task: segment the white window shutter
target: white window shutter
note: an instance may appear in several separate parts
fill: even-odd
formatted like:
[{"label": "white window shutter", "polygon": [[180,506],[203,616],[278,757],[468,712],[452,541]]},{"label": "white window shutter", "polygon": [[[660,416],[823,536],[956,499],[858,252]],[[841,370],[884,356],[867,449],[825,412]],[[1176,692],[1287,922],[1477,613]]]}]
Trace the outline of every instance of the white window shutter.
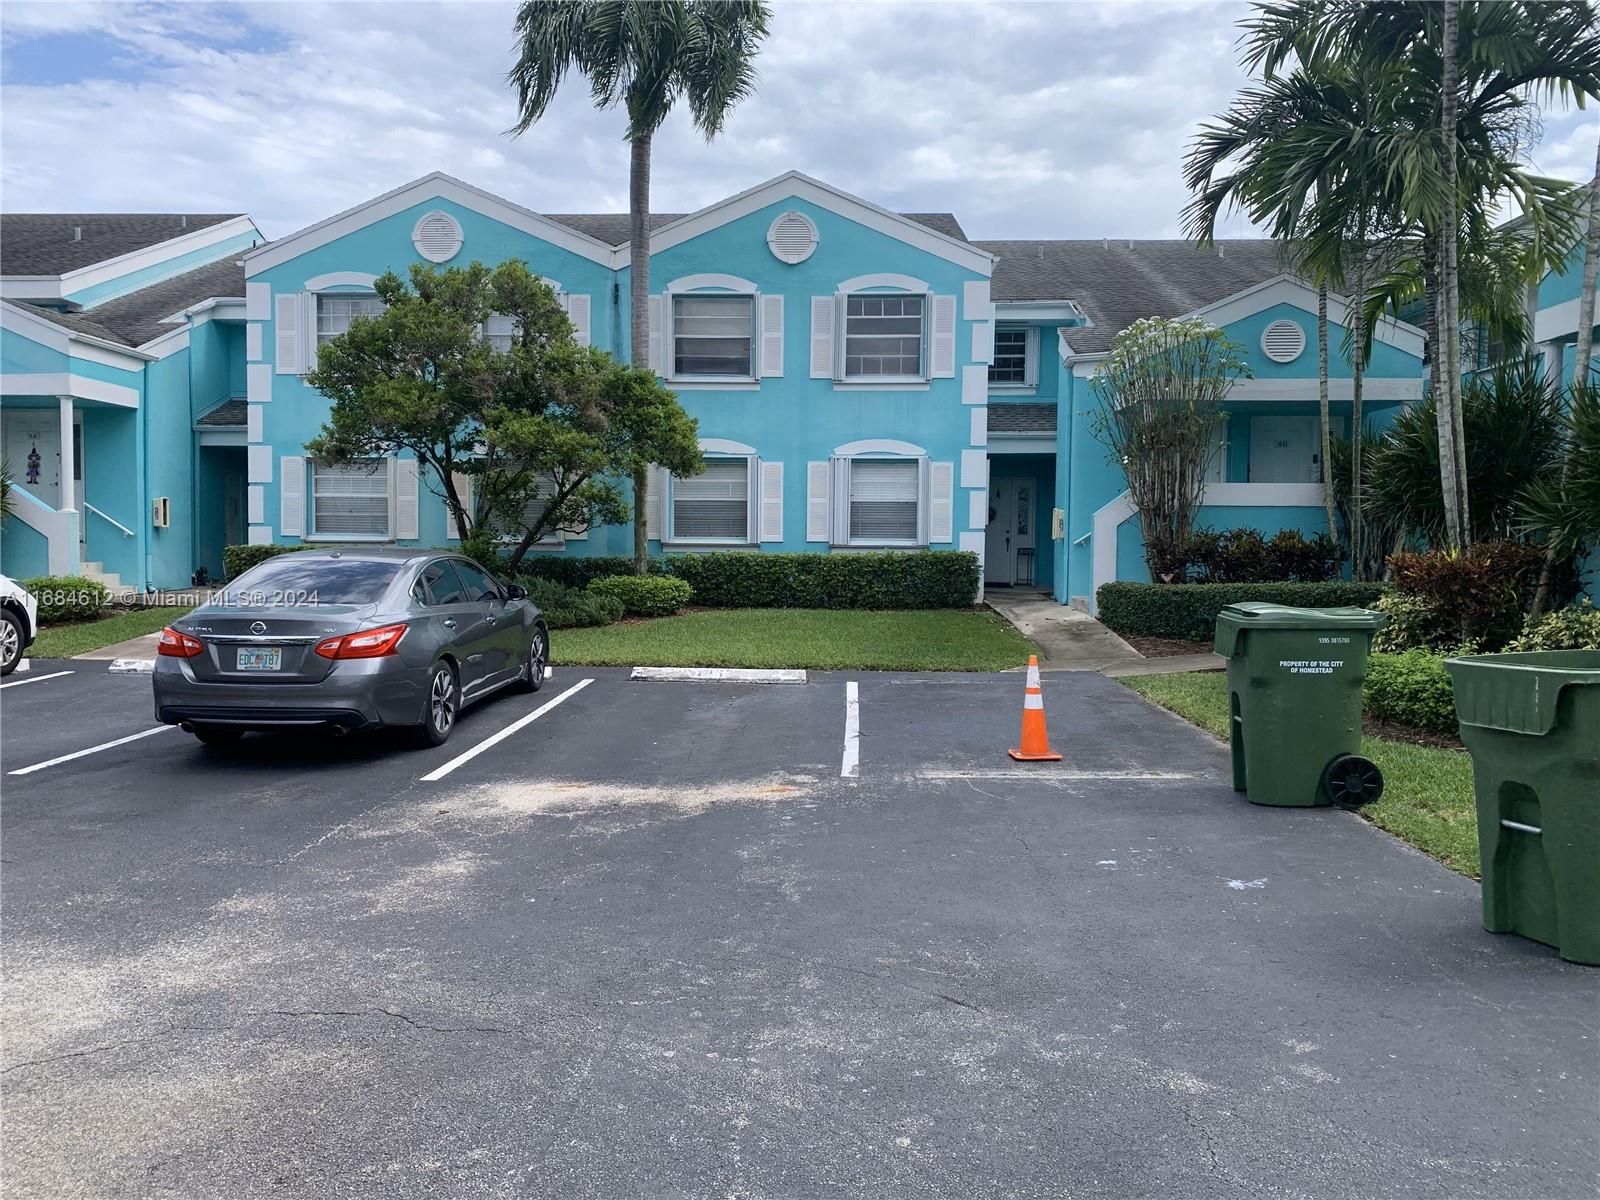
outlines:
[{"label": "white window shutter", "polygon": [[830,502],[830,541],[836,545],[847,545],[850,540],[851,496],[851,459],[836,456],[831,461]]},{"label": "white window shutter", "polygon": [[829,516],[830,483],[831,477],[829,461],[816,461],[807,463],[807,495],[806,540],[810,542],[828,542],[830,529]]},{"label": "white window shutter", "polygon": [[759,296],[761,337],[760,342],[760,365],[759,376],[764,377],[781,377],[783,373],[784,343],[784,298],[782,294]]},{"label": "white window shutter", "polygon": [[306,532],[306,501],[307,469],[305,457],[285,455],[280,458],[280,511],[279,530],[283,535],[304,536]]},{"label": "white window shutter", "polygon": [[746,541],[756,545],[760,540],[759,533],[761,518],[762,500],[761,482],[763,477],[761,460],[755,456],[748,456],[746,460],[746,494],[747,508]]},{"label": "white window shutter", "polygon": [[300,347],[301,338],[300,299],[298,294],[278,295],[275,300],[275,346],[276,374],[299,374],[301,370]]},{"label": "white window shutter", "polygon": [[[472,510],[471,488],[472,476],[459,472],[453,472],[451,478],[457,497],[470,518]],[[460,540],[460,531],[454,513],[446,502],[445,506],[446,528],[446,538],[452,540]]]},{"label": "white window shutter", "polygon": [[587,540],[589,533],[588,527],[583,528],[575,531],[559,531],[554,536],[566,541],[570,541]]},{"label": "white window shutter", "polygon": [[591,320],[591,297],[587,294],[565,294],[566,311],[574,327],[574,341],[581,346],[589,346],[591,342],[590,324]]},{"label": "white window shutter", "polygon": [[663,536],[661,516],[663,500],[663,478],[666,473],[660,467],[652,465],[647,469],[647,491],[645,508],[646,534],[648,540],[662,540]]},{"label": "white window shutter", "polygon": [[925,546],[929,544],[931,524],[930,511],[931,476],[929,459],[922,457],[917,460],[918,470],[918,479],[917,542]]},{"label": "white window shutter", "polygon": [[759,541],[763,543],[781,543],[784,537],[783,518],[783,462],[762,462],[760,464],[760,490]]},{"label": "white window shutter", "polygon": [[932,544],[950,543],[954,537],[953,522],[954,462],[934,462],[929,464],[928,529],[927,541]]},{"label": "white window shutter", "polygon": [[951,378],[955,377],[956,357],[955,346],[956,298],[952,295],[936,295],[931,297],[932,323],[930,374],[932,378]]},{"label": "white window shutter", "polygon": [[665,375],[665,358],[663,352],[663,314],[664,296],[652,295],[647,298],[649,339],[648,344],[648,366],[658,375]]},{"label": "white window shutter", "polygon": [[810,377],[830,379],[835,378],[835,354],[834,350],[836,305],[834,295],[811,297],[811,336]]},{"label": "white window shutter", "polygon": [[414,540],[418,538],[418,506],[419,500],[417,463],[415,459],[395,459],[393,464],[394,492],[394,519],[392,523],[392,536],[397,540]]}]

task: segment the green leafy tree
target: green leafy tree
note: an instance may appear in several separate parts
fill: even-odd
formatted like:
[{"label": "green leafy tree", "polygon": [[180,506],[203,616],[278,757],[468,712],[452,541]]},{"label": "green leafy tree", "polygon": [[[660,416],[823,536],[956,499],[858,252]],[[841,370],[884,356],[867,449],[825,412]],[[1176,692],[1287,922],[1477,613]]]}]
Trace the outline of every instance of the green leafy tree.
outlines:
[{"label": "green leafy tree", "polygon": [[[768,7],[757,0],[525,0],[516,16],[517,60],[508,77],[517,95],[518,119],[512,131],[523,134],[545,115],[569,69],[587,77],[595,103],[602,108],[624,107],[630,151],[630,321],[632,363],[639,368],[648,366],[649,226],[652,139],[679,99],[686,99],[694,125],[709,139],[720,133],[731,110],[755,90],[754,59],[771,17]],[[646,571],[648,463],[640,462],[633,472],[635,571]]]},{"label": "green leafy tree", "polygon": [[1182,556],[1203,496],[1208,463],[1221,446],[1216,433],[1225,415],[1222,404],[1235,379],[1248,374],[1242,347],[1200,318],[1145,318],[1118,334],[1089,384],[1099,407],[1091,416],[1091,429],[1124,472],[1131,501],[1138,511],[1150,573],[1154,580],[1183,580]]},{"label": "green leafy tree", "polygon": [[[465,545],[487,556],[505,538],[515,539],[508,565],[514,569],[541,536],[627,520],[629,508],[614,478],[644,457],[687,475],[700,470],[695,423],[652,374],[618,363],[597,349],[577,346],[554,291],[515,259],[491,270],[479,263],[447,269],[416,263],[407,282],[390,271],[373,285],[386,307],[380,315],[353,320],[348,330],[324,344],[307,382],[333,400],[328,420],[306,449],[318,459],[341,462],[409,452],[418,462],[423,485],[445,501]],[[495,313],[510,319],[510,345],[498,350],[484,335],[485,322]]]}]

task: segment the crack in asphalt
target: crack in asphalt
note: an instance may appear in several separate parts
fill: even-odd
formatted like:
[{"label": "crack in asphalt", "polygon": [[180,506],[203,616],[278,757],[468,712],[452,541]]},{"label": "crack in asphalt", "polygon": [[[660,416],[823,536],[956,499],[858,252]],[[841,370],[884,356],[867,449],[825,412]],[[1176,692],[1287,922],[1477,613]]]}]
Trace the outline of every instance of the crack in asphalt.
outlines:
[{"label": "crack in asphalt", "polygon": [[909,991],[975,1012],[985,1012],[982,1006],[936,990],[923,988],[898,978],[843,964],[769,950],[774,956],[810,966],[816,966],[893,984]]},{"label": "crack in asphalt", "polygon": [[438,1026],[419,1021],[399,1011],[379,1008],[364,1010],[331,1010],[311,1009],[289,1010],[248,1010],[246,1015],[297,1018],[325,1017],[330,1018],[360,1018],[385,1017],[399,1021],[415,1029],[439,1033],[483,1033],[513,1036],[526,1039],[528,1035],[521,1030],[489,1026]]}]

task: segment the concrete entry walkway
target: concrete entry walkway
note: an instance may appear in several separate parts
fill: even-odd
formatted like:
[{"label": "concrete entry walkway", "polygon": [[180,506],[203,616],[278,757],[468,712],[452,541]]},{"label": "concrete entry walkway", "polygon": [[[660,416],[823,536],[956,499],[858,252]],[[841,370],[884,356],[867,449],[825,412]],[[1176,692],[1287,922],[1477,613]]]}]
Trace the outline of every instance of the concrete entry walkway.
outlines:
[{"label": "concrete entry walkway", "polygon": [[998,588],[986,590],[985,601],[1039,647],[1044,670],[1089,670],[1115,677],[1124,676],[1174,673],[1217,668],[1223,664],[1215,655],[1186,655],[1167,658],[1147,658],[1096,619],[1071,606],[1061,604],[1045,591]]}]

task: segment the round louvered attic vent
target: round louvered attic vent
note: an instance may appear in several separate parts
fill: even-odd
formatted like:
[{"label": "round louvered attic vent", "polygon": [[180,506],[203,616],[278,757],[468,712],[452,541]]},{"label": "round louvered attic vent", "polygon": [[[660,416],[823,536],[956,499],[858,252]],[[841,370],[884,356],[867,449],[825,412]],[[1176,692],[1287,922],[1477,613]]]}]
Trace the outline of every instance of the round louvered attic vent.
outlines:
[{"label": "round louvered attic vent", "polygon": [[777,218],[769,229],[767,241],[773,255],[781,261],[791,264],[797,264],[809,258],[818,244],[818,232],[812,221],[801,212],[789,211]]},{"label": "round louvered attic vent", "polygon": [[1299,324],[1291,320],[1284,319],[1271,322],[1263,332],[1261,340],[1262,350],[1271,361],[1278,363],[1288,363],[1294,361],[1303,352],[1306,342],[1304,330]]},{"label": "round louvered attic vent", "polygon": [[412,238],[415,248],[422,257],[432,262],[444,262],[454,257],[461,249],[463,237],[459,223],[447,213],[437,210],[427,214],[420,219],[414,229]]}]

